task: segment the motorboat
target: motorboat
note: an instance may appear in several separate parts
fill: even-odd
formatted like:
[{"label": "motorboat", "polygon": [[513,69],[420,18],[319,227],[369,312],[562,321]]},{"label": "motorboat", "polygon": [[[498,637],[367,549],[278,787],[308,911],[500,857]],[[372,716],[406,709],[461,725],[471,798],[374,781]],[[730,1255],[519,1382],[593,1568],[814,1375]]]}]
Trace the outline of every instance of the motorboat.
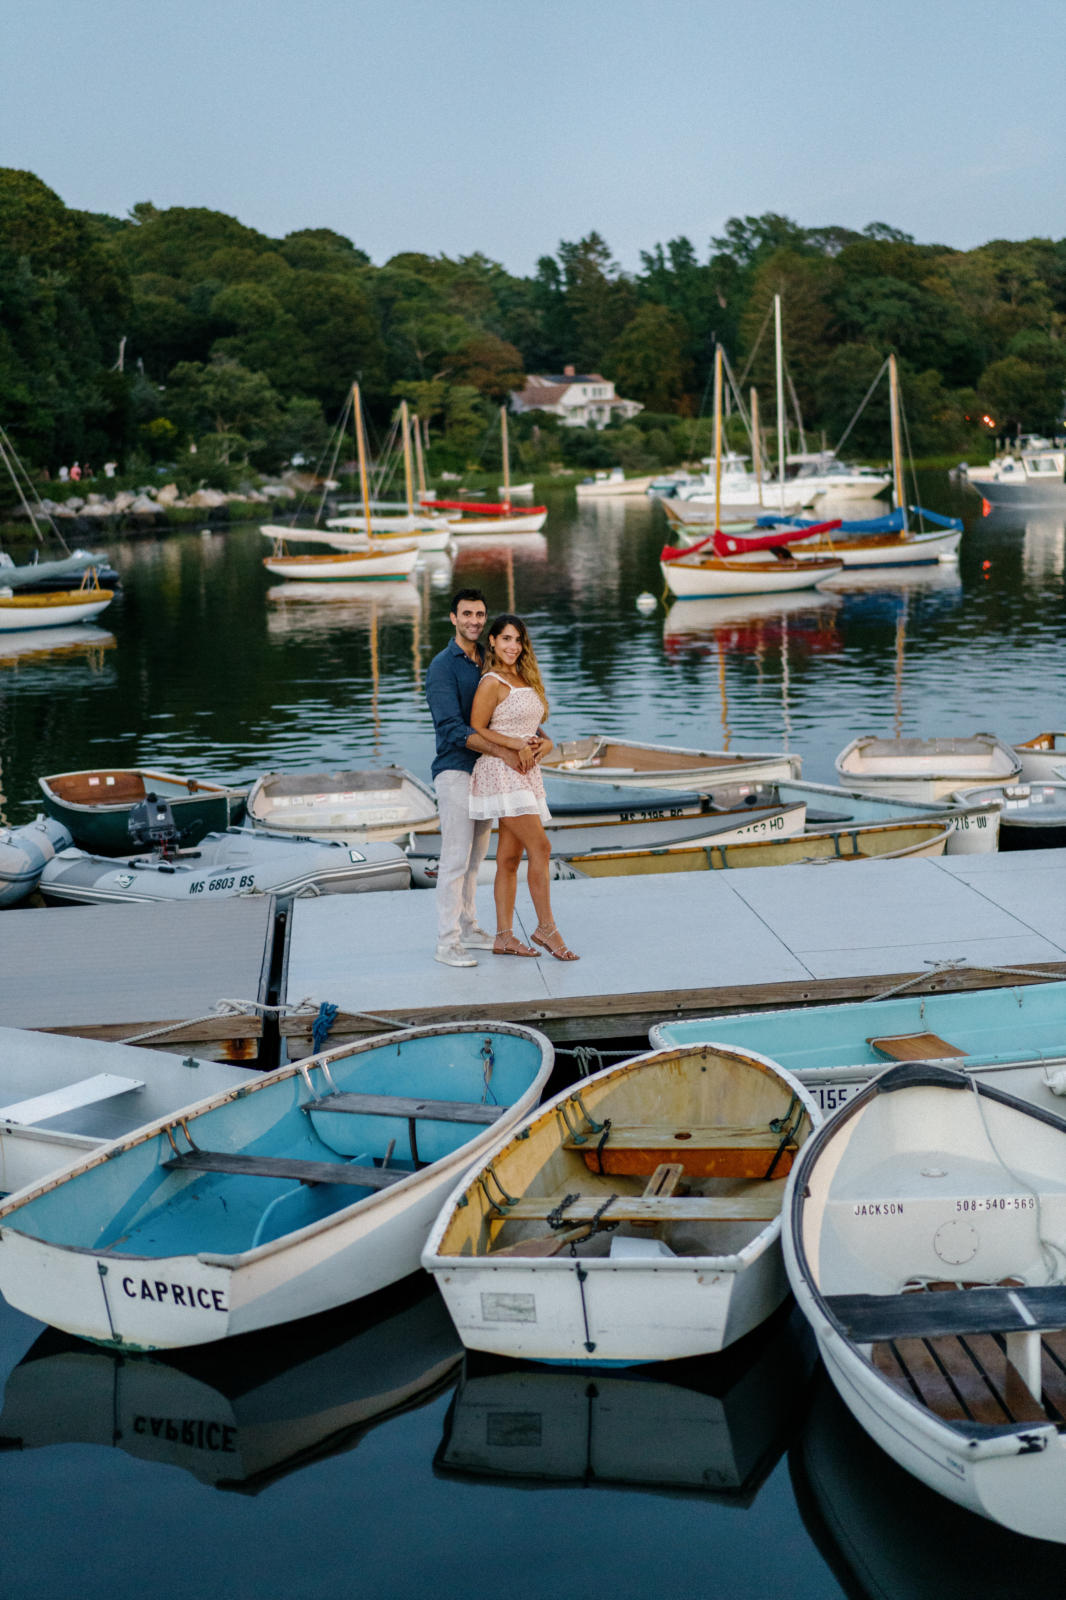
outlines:
[{"label": "motorboat", "polygon": [[131,849],[130,814],[151,796],[169,805],[183,845],[193,845],[210,830],[224,830],[244,815],[245,791],[208,780],[148,769],[97,768],[50,775],[38,779],[45,811],[68,829],[76,846],[103,855],[123,855]]},{"label": "motorboat", "polygon": [[156,851],[117,858],[95,855],[76,848],[61,849],[41,870],[38,889],[47,903],[56,905],[161,902],[187,903],[201,896],[204,901],[251,895],[273,895],[279,912],[286,912],[294,898],[327,894],[408,889],[411,883],[411,867],[405,852],[396,844],[368,840],[358,847],[335,840],[313,839],[249,828],[231,828],[222,833],[207,833],[194,849]]},{"label": "motorboat", "polygon": [[15,828],[0,828],[0,908],[14,906],[29,896],[36,888],[45,865],[56,853],[72,845],[71,833],[52,817],[40,815],[33,821]]},{"label": "motorboat", "polygon": [[988,470],[970,469],[962,480],[994,508],[1066,507],[1066,450],[1060,447],[1044,446],[1021,451],[1017,456],[1011,455],[994,462]]}]

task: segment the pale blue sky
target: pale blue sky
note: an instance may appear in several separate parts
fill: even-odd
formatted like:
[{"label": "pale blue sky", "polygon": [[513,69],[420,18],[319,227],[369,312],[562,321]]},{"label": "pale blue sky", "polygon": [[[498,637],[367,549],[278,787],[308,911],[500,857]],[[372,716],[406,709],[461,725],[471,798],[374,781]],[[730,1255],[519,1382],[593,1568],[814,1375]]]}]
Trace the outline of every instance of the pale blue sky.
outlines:
[{"label": "pale blue sky", "polygon": [[71,206],[122,215],[137,201],[216,208],[274,237],[301,227],[329,226],[353,239],[379,263],[400,250],[486,254],[519,273],[532,272],[537,257],[596,228],[626,268],[638,269],[640,249],[686,233],[700,254],[730,216],[778,210],[807,225],[888,222],[926,240],[968,248],[994,237],[1066,236],[1066,164],[1063,159],[1066,0],[512,0],[33,0],[0,0],[4,69],[0,116],[0,164],[33,170]]}]

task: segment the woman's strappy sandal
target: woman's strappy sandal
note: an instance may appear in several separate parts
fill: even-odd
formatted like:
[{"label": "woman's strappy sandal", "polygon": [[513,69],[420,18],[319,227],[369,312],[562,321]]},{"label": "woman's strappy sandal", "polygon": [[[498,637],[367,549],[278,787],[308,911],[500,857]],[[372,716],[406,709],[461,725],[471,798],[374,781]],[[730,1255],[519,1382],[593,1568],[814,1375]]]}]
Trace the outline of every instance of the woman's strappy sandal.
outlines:
[{"label": "woman's strappy sandal", "polygon": [[563,961],[575,961],[580,959],[579,955],[568,947],[555,925],[545,928],[539,925],[532,935],[533,943],[540,945],[545,949],[556,959]]},{"label": "woman's strappy sandal", "polygon": [[523,943],[514,935],[511,929],[496,932],[492,949],[492,954],[522,957],[540,958],[540,952]]}]

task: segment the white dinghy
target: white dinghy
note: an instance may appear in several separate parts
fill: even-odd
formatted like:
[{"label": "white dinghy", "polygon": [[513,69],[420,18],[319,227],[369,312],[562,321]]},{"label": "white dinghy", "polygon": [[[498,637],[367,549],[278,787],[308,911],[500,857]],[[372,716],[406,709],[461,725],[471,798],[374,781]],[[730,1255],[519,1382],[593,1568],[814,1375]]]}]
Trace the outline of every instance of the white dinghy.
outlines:
[{"label": "white dinghy", "polygon": [[891,738],[864,736],[852,740],[836,758],[835,767],[841,785],[859,794],[891,797],[932,803],[946,799],[964,787],[1009,783],[1018,778],[1022,766],[1015,753],[995,735],[979,732],[969,737]]},{"label": "white dinghy", "polygon": [[765,1057],[709,1046],[662,1051],[623,1062],[565,1091],[485,1155],[476,1171],[450,1196],[430,1235],[421,1262],[434,1275],[465,1345],[509,1357],[596,1365],[634,1364],[713,1353],[751,1332],[780,1305],[787,1291],[780,1255],[780,1213],[787,1170],[820,1114],[803,1088]]},{"label": "white dinghy", "polygon": [[10,1193],[40,1180],[117,1138],[203,1098],[256,1080],[261,1074],[250,1068],[113,1042],[3,1027],[0,1031],[0,1191]]},{"label": "white dinghy", "polygon": [[857,1420],[880,1446],[922,1482],[963,1506],[1029,1537],[1066,1541],[1066,1122],[945,1068],[917,1062],[886,1071],[805,1145],[790,1175],[784,1234],[785,1265],[798,1303],[814,1329],[829,1376]]},{"label": "white dinghy", "polygon": [[345,1046],[269,1074],[147,1126],[0,1205],[0,1289],[9,1303],[46,1323],[92,1341],[125,1349],[158,1349],[206,1343],[304,1317],[372,1293],[416,1270],[429,1228],[448,1192],[501,1133],[509,1134],[536,1105],[551,1072],[555,1052],[542,1034],[516,1025],[459,1023],[399,1031],[385,1040]]},{"label": "white dinghy", "polygon": [[330,841],[235,827],[223,833],[209,833],[194,850],[113,858],[94,855],[76,848],[63,849],[41,869],[40,892],[50,904],[89,904],[208,900],[267,894],[274,895],[279,913],[287,910],[295,898],[328,894],[407,889],[411,885],[411,867],[399,845],[368,841],[357,847]]},{"label": "white dinghy", "polygon": [[435,795],[425,783],[406,769],[393,766],[326,772],[266,773],[248,791],[247,816],[256,828],[354,843],[366,840],[398,840],[412,831],[436,829],[438,821]]}]

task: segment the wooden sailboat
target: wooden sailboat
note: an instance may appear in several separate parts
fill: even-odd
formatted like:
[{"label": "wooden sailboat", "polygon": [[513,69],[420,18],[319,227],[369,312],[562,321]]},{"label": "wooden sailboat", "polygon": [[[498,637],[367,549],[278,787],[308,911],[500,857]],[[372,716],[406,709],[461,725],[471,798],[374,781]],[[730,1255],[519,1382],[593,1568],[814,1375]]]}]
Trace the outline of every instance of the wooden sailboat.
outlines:
[{"label": "wooden sailboat", "polygon": [[933,523],[933,527],[910,528],[903,476],[902,430],[897,362],[894,353],[888,357],[891,427],[893,513],[888,517],[841,521],[837,530],[811,529],[805,542],[795,545],[795,554],[801,561],[827,554],[838,556],[848,569],[955,561],[963,530],[961,519],[942,516],[919,507],[912,508],[922,523]]},{"label": "wooden sailboat", "polygon": [[509,466],[509,451],[506,406],[501,406],[500,413],[504,475],[503,498],[500,503],[487,503],[435,500],[432,504],[446,510],[458,511],[463,514],[449,524],[455,537],[465,537],[504,534],[536,533],[540,531],[547,517],[547,507],[534,506],[526,510],[512,508]]},{"label": "wooden sailboat", "polygon": [[[428,514],[419,511],[415,503],[411,442],[411,422],[407,401],[402,399],[400,420],[405,478],[405,514],[393,517],[372,513],[370,523],[373,538],[380,548],[404,549],[413,547],[421,551],[438,552],[447,550],[452,540],[452,531],[444,514]],[[338,517],[326,520],[331,547],[338,550],[353,550],[366,547],[365,526],[362,534],[358,533],[359,523],[355,517]]]},{"label": "wooden sailboat", "polygon": [[366,451],[359,386],[353,384],[353,400],[361,490],[364,515],[364,547],[350,552],[327,555],[290,555],[284,547],[292,530],[272,529],[276,537],[274,553],[262,563],[271,574],[291,580],[346,581],[371,579],[378,580],[403,580],[413,571],[418,555],[417,547],[410,545],[402,549],[383,549],[373,538],[366,460]]},{"label": "wooden sailboat", "polygon": [[785,592],[812,587],[842,570],[843,563],[834,556],[815,556],[801,562],[796,560],[788,547],[799,535],[783,532],[751,537],[724,533],[720,528],[722,443],[722,350],[719,344],[715,354],[714,412],[715,416],[715,530],[703,548],[686,550],[665,546],[659,565],[666,585],[678,599],[714,596]]}]

